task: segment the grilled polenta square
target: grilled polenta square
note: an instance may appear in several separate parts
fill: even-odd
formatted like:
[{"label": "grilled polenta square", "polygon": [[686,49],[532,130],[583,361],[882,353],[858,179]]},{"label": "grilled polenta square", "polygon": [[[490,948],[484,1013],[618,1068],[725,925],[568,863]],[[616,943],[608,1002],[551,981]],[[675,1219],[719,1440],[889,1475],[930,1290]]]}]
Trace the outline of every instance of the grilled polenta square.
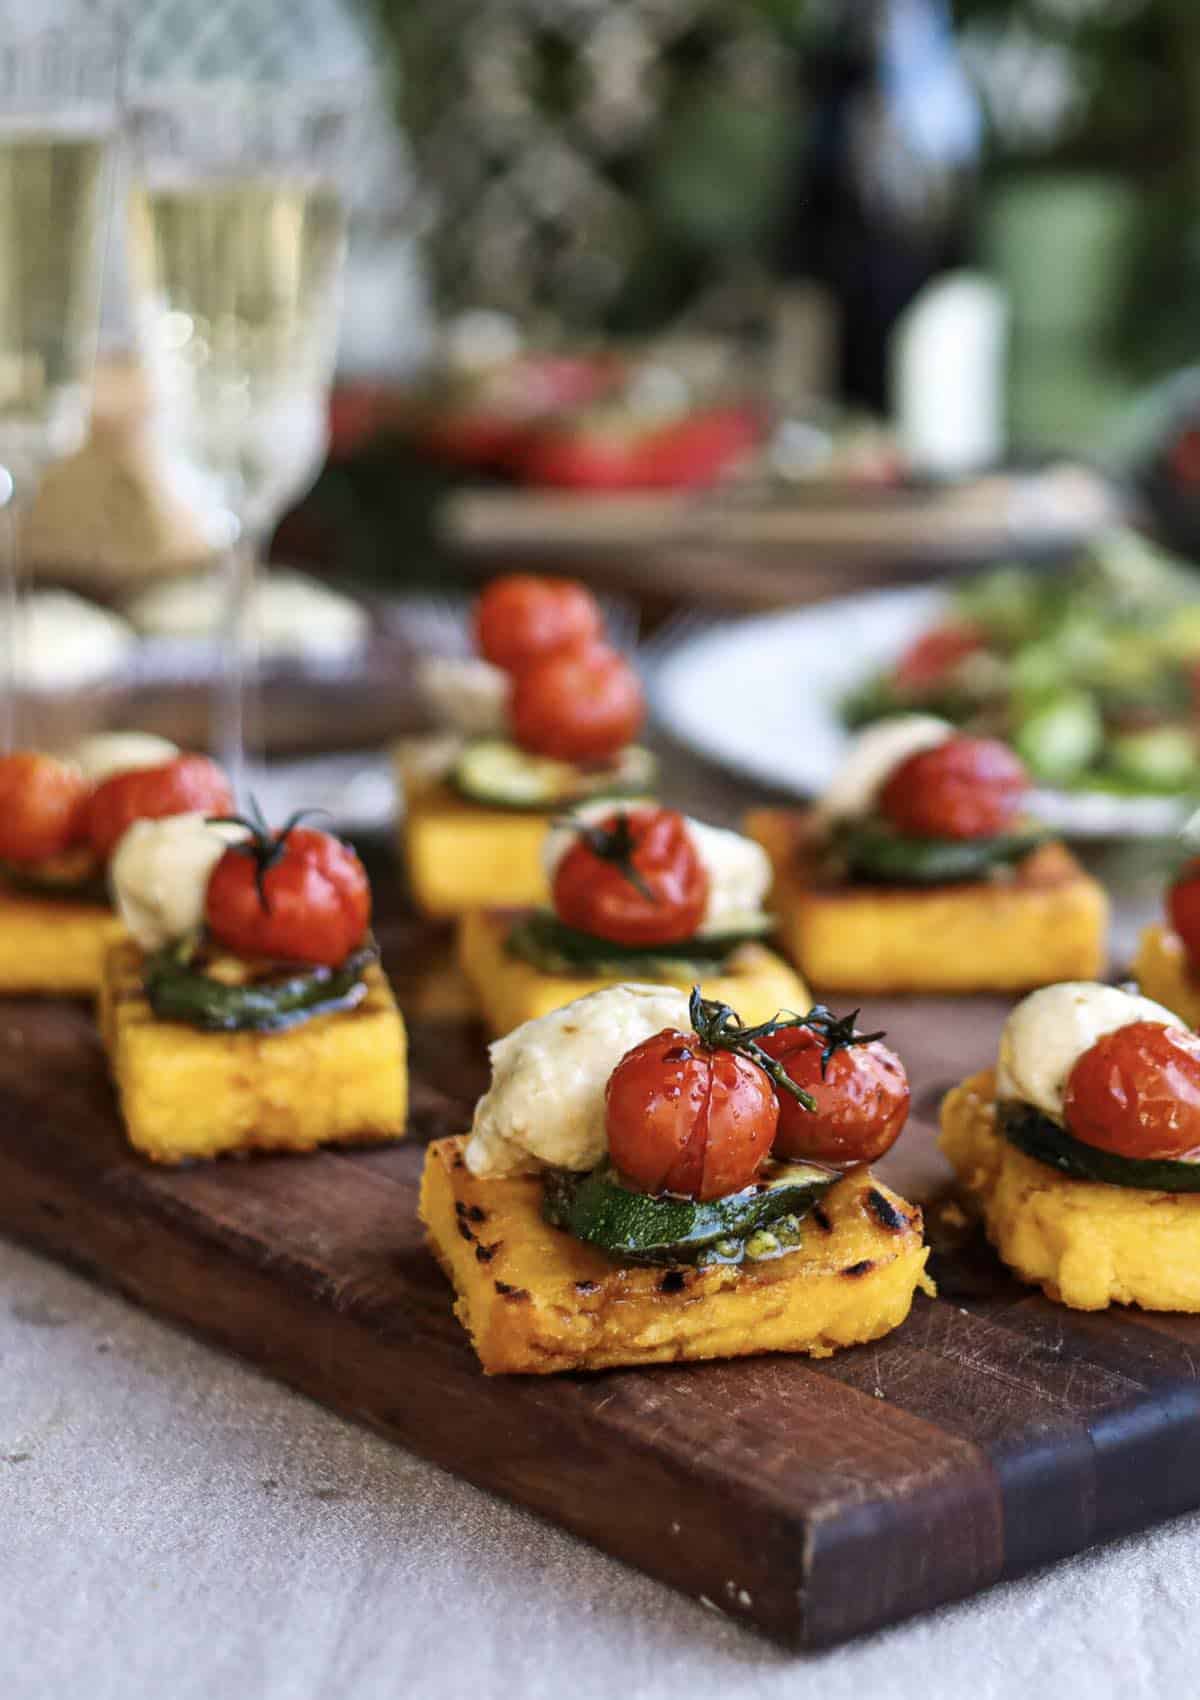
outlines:
[{"label": "grilled polenta square", "polygon": [[388,982],[377,962],[366,970],[367,995],[355,1008],[318,1016],[279,1033],[211,1032],[156,1018],[143,992],[143,954],[132,941],[122,941],[107,952],[100,1002],[100,1024],[131,1145],[151,1159],[164,1164],[258,1150],[309,1151],[323,1144],[391,1141],[403,1135],[407,1109],[406,1032]]},{"label": "grilled polenta square", "polygon": [[987,1236],[1006,1265],[1025,1281],[1040,1286],[1050,1298],[1074,1309],[1099,1310],[1115,1303],[1135,1304],[1149,1310],[1200,1312],[1200,1194],[1137,1189],[1068,1177],[1014,1147],[996,1127],[995,1077],[990,1069],[967,1079],[948,1094],[941,1109],[941,1147],[955,1169],[964,1194],[980,1212]]},{"label": "grilled polenta square", "polygon": [[1179,1016],[1189,1027],[1200,1028],[1200,980],[1189,964],[1183,940],[1166,926],[1154,925],[1143,930],[1133,967],[1133,975],[1143,995],[1161,1004]]},{"label": "grilled polenta square", "polygon": [[[592,992],[627,982],[630,970],[605,976],[549,973],[506,950],[506,939],[521,912],[479,909],[463,917],[459,924],[459,959],[489,1031],[498,1038],[527,1021],[546,1014]],[[758,943],[746,943],[735,950],[723,966],[703,975],[700,981],[705,997],[734,1006],[748,1026],[768,1021],[782,1010],[805,1011],[811,1002],[800,978],[779,956]],[[666,977],[638,972],[638,980],[674,986],[687,993],[697,981],[696,973],[684,972]],[[679,954],[686,957],[686,945],[681,945]]]},{"label": "grilled polenta square", "polygon": [[106,948],[123,936],[124,927],[108,905],[95,902],[23,893],[0,882],[0,992],[10,994],[92,995],[100,990]]},{"label": "grilled polenta square", "polygon": [[496,904],[526,906],[548,901],[548,887],[540,855],[553,816],[543,811],[491,808],[460,796],[442,777],[431,775],[413,755],[402,748],[396,752],[397,773],[404,800],[402,849],[413,899],[424,912],[434,916],[454,916],[471,909]]},{"label": "grilled polenta square", "polygon": [[463,1138],[448,1138],[428,1146],[419,1209],[432,1249],[456,1291],[455,1313],[468,1332],[486,1374],[537,1374],[753,1355],[778,1351],[825,1357],[842,1347],[879,1338],[904,1322],[917,1289],[929,1292],[921,1213],[859,1168],[834,1185],[804,1223],[804,1243],[783,1257],[743,1266],[661,1267],[624,1265],[543,1221],[541,1183],[537,1177],[476,1178],[466,1166]]},{"label": "grilled polenta square", "polygon": [[821,877],[811,815],[803,812],[767,809],[750,812],[744,829],[765,848],[774,866],[773,908],[786,949],[803,974],[820,991],[851,990],[864,993],[1021,991],[1062,980],[1091,980],[1103,973],[1107,951],[1108,901],[1102,886],[1085,872],[1064,845],[1053,841],[1028,853],[1005,879],[926,887],[827,881]]}]

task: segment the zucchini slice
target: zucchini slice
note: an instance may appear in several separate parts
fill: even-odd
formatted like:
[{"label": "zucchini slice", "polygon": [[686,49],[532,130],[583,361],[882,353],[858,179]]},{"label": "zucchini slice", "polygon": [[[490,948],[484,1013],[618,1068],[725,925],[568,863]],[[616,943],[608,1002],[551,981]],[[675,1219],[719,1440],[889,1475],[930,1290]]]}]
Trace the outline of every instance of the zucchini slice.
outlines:
[{"label": "zucchini slice", "polygon": [[1012,1101],[998,1105],[997,1126],[1010,1143],[1032,1158],[1072,1178],[1128,1188],[1179,1193],[1200,1192],[1200,1160],[1131,1159],[1078,1141],[1032,1106]]},{"label": "zucchini slice", "polygon": [[628,746],[613,763],[602,767],[586,768],[533,755],[504,739],[484,739],[470,742],[459,756],[450,776],[452,785],[468,800],[494,807],[517,810],[551,810],[602,797],[640,795],[652,790],[656,779],[656,762],[651,752],[640,746]]},{"label": "zucchini slice", "polygon": [[509,953],[550,974],[635,975],[666,977],[697,971],[709,971],[725,962],[740,945],[761,939],[772,930],[773,917],[749,913],[718,933],[697,935],[676,945],[627,946],[568,927],[549,910],[537,910],[515,923],[505,943]]},{"label": "zucchini slice", "polygon": [[1033,827],[1021,832],[985,838],[957,840],[905,837],[874,820],[842,830],[836,841],[836,854],[844,861],[849,873],[857,879],[891,884],[938,885],[987,879],[995,870],[1013,865],[1054,836],[1046,830]]},{"label": "zucchini slice", "polygon": [[205,1031],[279,1033],[314,1018],[354,1007],[365,994],[364,974],[379,953],[373,943],[360,948],[336,968],[316,967],[285,971],[233,985],[203,972],[193,957],[185,956],[177,946],[169,946],[150,957],[146,965],[143,988],[156,1018],[181,1022]]},{"label": "zucchini slice", "polygon": [[759,1261],[784,1254],[798,1246],[802,1232],[800,1220],[841,1176],[838,1171],[807,1163],[770,1164],[758,1182],[724,1198],[703,1202],[671,1194],[649,1195],[629,1188],[609,1163],[585,1174],[553,1169],[544,1175],[543,1215],[548,1222],[628,1263],[675,1265]]}]

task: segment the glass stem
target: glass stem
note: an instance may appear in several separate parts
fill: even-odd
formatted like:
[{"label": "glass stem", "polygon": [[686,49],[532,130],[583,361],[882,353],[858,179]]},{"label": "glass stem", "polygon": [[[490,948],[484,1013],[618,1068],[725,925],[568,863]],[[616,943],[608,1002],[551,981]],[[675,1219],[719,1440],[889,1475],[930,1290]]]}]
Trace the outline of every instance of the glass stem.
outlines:
[{"label": "glass stem", "polygon": [[257,677],[257,648],[247,620],[263,538],[261,532],[243,529],[237,540],[228,548],[218,568],[221,580],[220,671],[214,707],[213,745],[228,776],[239,804],[243,802],[255,722],[253,703]]},{"label": "glass stem", "polygon": [[24,510],[20,499],[23,493],[16,479],[7,469],[0,467],[0,506],[3,528],[3,605],[0,614],[3,624],[3,654],[0,658],[3,688],[0,706],[0,752],[7,754],[17,747],[21,733],[22,661],[22,643],[26,596],[25,572],[26,566],[23,531]]}]

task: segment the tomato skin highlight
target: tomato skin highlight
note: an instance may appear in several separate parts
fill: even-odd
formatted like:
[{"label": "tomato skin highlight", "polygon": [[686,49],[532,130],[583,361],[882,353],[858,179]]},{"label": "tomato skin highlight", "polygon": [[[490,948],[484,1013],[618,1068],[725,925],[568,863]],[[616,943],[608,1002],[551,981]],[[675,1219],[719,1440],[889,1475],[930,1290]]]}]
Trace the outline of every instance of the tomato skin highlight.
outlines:
[{"label": "tomato skin highlight", "polygon": [[1136,1159],[1181,1159],[1200,1151],[1200,1036],[1185,1029],[1142,1020],[1105,1035],[1077,1060],[1067,1080],[1064,1102],[1064,1121],[1068,1130],[1078,1141],[1118,1155]]},{"label": "tomato skin highlight", "polygon": [[514,672],[545,656],[572,646],[600,639],[603,625],[601,611],[592,594],[579,582],[557,577],[513,573],[493,580],[480,595],[474,610],[475,641],[484,659],[506,671]]},{"label": "tomato skin highlight", "polygon": [[266,908],[258,887],[256,860],[249,847],[228,848],[214,869],[207,888],[205,918],[213,938],[236,955],[338,967],[364,939],[370,921],[371,897],[367,874],[353,849],[328,833],[298,826],[288,833],[281,855],[261,876]]},{"label": "tomato skin highlight", "polygon": [[1167,898],[1167,913],[1172,928],[1182,941],[1188,961],[1194,967],[1200,967],[1200,857],[1188,862],[1169,890]]},{"label": "tomato skin highlight", "polygon": [[39,752],[20,751],[0,757],[0,859],[16,864],[36,864],[61,854],[78,841],[90,786],[75,767]]},{"label": "tomato skin highlight", "polygon": [[594,643],[554,653],[534,662],[515,675],[510,703],[513,734],[518,745],[535,754],[566,762],[599,763],[612,759],[636,737],[644,718],[645,706],[641,685],[633,668],[621,654],[606,644]]},{"label": "tomato skin highlight", "polygon": [[92,793],[86,809],[86,835],[97,855],[107,860],[130,825],[138,819],[156,819],[196,811],[214,815],[229,814],[233,808],[233,794],[223,771],[206,756],[186,753],[158,766],[115,774],[98,785]]},{"label": "tomato skin highlight", "polygon": [[634,844],[629,861],[649,896],[630,880],[617,863],[601,857],[582,835],[563,856],[554,877],[552,897],[555,912],[564,923],[594,936],[627,945],[671,944],[693,938],[703,920],[709,893],[709,878],[681,814],[669,809],[645,808],[615,811],[593,827],[611,833],[624,818]]},{"label": "tomato skin highlight", "polygon": [[790,1078],[814,1097],[817,1110],[810,1112],[788,1094],[781,1092],[779,1122],[773,1153],[776,1157],[845,1165],[870,1163],[878,1159],[896,1142],[907,1120],[911,1095],[906,1072],[898,1055],[878,1040],[836,1049],[822,1072],[823,1037],[809,1028],[795,1026],[782,1028],[760,1040],[761,1049],[782,1064]]},{"label": "tomato skin highlight", "polygon": [[629,1051],[611,1074],[606,1091],[606,1122],[610,1157],[619,1172],[634,1186],[648,1193],[670,1192],[700,1200],[717,1199],[752,1183],[770,1150],[780,1113],[771,1081],[755,1063],[733,1052],[707,1050],[695,1034],[667,1029]]},{"label": "tomato skin highlight", "polygon": [[997,835],[1009,828],[1019,814],[1030,784],[1026,769],[1014,752],[1000,740],[955,736],[936,746],[913,754],[892,772],[879,794],[879,811],[899,833],[912,837],[964,840]]}]

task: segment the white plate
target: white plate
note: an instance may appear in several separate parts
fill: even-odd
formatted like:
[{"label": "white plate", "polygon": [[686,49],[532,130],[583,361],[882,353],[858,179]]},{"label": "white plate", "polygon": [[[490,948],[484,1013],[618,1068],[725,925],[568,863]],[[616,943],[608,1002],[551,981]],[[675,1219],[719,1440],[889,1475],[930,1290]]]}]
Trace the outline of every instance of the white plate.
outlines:
[{"label": "white plate", "polygon": [[[948,594],[932,586],[858,594],[814,606],[682,631],[657,649],[651,676],[652,703],[660,723],[669,734],[703,756],[758,782],[805,797],[820,794],[840,767],[850,737],[840,721],[839,704],[849,692],[891,661],[949,606]],[[1192,811],[1192,804],[1170,798],[1047,791],[1035,794],[1034,807],[1048,824],[1077,837],[1154,836],[1178,831]]]}]

